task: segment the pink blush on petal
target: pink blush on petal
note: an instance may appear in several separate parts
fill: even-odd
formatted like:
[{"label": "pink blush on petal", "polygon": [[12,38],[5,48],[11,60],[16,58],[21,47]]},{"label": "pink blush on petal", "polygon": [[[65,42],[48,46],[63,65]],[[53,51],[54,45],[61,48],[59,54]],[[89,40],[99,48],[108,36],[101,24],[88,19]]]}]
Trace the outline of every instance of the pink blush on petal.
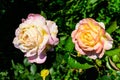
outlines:
[{"label": "pink blush on petal", "polygon": [[107,33],[105,34],[106,38],[105,40],[104,38],[105,45],[104,43],[104,47],[107,51],[108,50],[112,48],[113,40],[109,34]]},{"label": "pink blush on petal", "polygon": [[94,48],[96,51],[96,53],[100,53],[100,52],[103,48],[104,44],[98,43]]},{"label": "pink blush on petal", "polygon": [[81,53],[79,54],[86,55],[86,53],[81,49],[80,48],[77,43],[76,45],[75,43],[75,49],[79,52]]},{"label": "pink blush on petal", "polygon": [[39,56],[37,55],[30,57],[28,57],[28,59],[30,63],[35,63],[33,62],[40,64],[45,62],[47,57],[48,56],[44,55],[44,53],[41,53]]},{"label": "pink blush on petal", "polygon": [[54,39],[52,36],[49,38],[49,42],[47,42],[51,45],[57,45],[59,41],[59,39],[55,37]]},{"label": "pink blush on petal", "polygon": [[103,49],[99,55],[98,57],[101,58],[103,57],[105,50]]}]

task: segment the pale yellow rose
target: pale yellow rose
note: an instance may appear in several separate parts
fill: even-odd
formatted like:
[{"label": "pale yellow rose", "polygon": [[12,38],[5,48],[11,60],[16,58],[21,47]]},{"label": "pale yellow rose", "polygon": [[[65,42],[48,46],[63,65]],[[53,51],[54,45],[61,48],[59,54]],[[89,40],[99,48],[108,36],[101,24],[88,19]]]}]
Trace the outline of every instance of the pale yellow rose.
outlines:
[{"label": "pale yellow rose", "polygon": [[57,26],[54,21],[47,20],[42,16],[38,14],[29,14],[27,19],[22,19],[22,22],[16,30],[16,36],[13,41],[15,47],[19,49],[23,52],[24,52],[26,57],[28,57],[29,62],[34,63],[32,62],[39,63],[43,63],[46,59],[47,55],[46,57],[46,52],[51,49],[52,49],[54,45],[57,45],[59,40],[58,40],[57,36],[56,38],[58,31]]},{"label": "pale yellow rose", "polygon": [[72,35],[72,40],[75,44],[75,48],[79,53],[83,55],[87,55],[89,57],[93,59],[99,58],[103,58],[102,57],[104,54],[105,50],[108,50],[112,48],[113,39],[111,37],[106,31],[105,33],[105,28],[104,23],[100,22],[97,22],[91,18],[87,18],[80,21],[80,22],[76,24],[76,29],[72,32],[71,37]]}]

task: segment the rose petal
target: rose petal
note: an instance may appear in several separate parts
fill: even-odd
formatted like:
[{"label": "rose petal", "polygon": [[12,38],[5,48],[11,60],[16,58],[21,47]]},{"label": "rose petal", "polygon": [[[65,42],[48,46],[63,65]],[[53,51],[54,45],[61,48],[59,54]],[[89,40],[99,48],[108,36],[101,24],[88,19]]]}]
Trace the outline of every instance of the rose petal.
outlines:
[{"label": "rose petal", "polygon": [[108,33],[104,34],[106,35],[106,39],[104,40],[105,42],[104,47],[107,51],[108,50],[112,48],[113,40],[109,34]]},{"label": "rose petal", "polygon": [[105,28],[105,26],[103,22],[99,22],[99,24],[104,30]]},{"label": "rose petal", "polygon": [[28,59],[30,63],[35,63],[33,62],[40,64],[45,62],[47,57],[48,56],[44,55],[44,53],[41,53],[39,56],[37,55],[30,57],[28,57]]},{"label": "rose petal", "polygon": [[24,56],[29,57],[31,57],[37,54],[36,50],[37,52],[37,47],[34,48],[26,53]]},{"label": "rose petal", "polygon": [[74,42],[75,43],[76,42],[76,38],[75,38],[77,30],[74,30],[71,35],[73,43]]},{"label": "rose petal", "polygon": [[89,56],[88,54],[88,57],[95,60],[97,57],[98,56],[94,55]]},{"label": "rose petal", "polygon": [[79,54],[85,55],[86,53],[77,45],[79,44],[75,44],[75,49],[79,52],[81,53]]},{"label": "rose petal", "polygon": [[99,53],[98,57],[101,58],[103,57],[105,50],[104,48],[101,53]]},{"label": "rose petal", "polygon": [[96,53],[100,53],[103,48],[103,43],[97,43],[97,44],[94,48],[95,51],[96,49]]},{"label": "rose petal", "polygon": [[50,36],[49,40],[49,44],[53,45],[57,45],[59,41],[58,37],[57,39],[56,36],[57,32],[58,34],[57,24],[56,26],[55,22],[48,20],[46,21],[47,25],[47,26],[49,30]]},{"label": "rose petal", "polygon": [[80,23],[77,23],[75,29],[77,30],[79,27]]},{"label": "rose petal", "polygon": [[92,51],[85,51],[86,54],[89,58],[94,59],[98,58],[98,55],[100,54],[96,54],[94,50]]}]

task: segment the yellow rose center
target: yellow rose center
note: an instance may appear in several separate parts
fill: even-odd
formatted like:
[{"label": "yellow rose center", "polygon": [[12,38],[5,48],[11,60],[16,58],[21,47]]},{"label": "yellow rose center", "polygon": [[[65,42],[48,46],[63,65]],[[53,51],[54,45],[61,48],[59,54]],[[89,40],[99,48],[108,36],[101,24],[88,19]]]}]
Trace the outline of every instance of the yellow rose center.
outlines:
[{"label": "yellow rose center", "polygon": [[83,43],[87,46],[91,46],[91,47],[95,45],[95,41],[93,37],[90,32],[82,32],[80,36],[80,39],[82,42]]},{"label": "yellow rose center", "polygon": [[34,46],[39,46],[39,43],[40,45],[43,41],[44,37],[47,33],[44,29],[38,28],[34,26],[26,25],[29,26],[29,27],[22,28],[20,34],[19,35],[19,39],[22,45],[23,43],[24,45],[25,46],[30,49],[36,47]]}]

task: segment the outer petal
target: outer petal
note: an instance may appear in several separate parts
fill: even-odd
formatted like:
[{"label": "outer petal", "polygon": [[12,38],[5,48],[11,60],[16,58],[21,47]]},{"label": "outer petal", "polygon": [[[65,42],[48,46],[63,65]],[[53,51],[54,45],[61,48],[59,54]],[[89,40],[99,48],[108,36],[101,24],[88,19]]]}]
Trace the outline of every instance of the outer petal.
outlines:
[{"label": "outer petal", "polygon": [[87,56],[90,58],[95,60],[97,57],[97,55],[93,54],[95,55]]},{"label": "outer petal", "polygon": [[94,50],[97,52],[95,53],[100,53],[103,48],[103,44],[99,43],[94,47]]},{"label": "outer petal", "polygon": [[86,52],[87,56],[92,59],[101,58],[103,57],[105,50],[103,48],[100,53],[96,53],[96,51],[94,51]]},{"label": "outer petal", "polygon": [[30,63],[35,63],[33,62],[40,64],[45,62],[47,57],[44,53],[39,54],[41,55],[37,55],[30,57],[28,57],[28,59]]},{"label": "outer petal", "polygon": [[105,50],[103,49],[101,53],[99,53],[98,57],[101,58],[103,57]]},{"label": "outer petal", "polygon": [[37,54],[37,48],[38,47],[34,48],[26,53],[24,56],[29,57],[31,57]]},{"label": "outer petal", "polygon": [[20,29],[18,27],[15,31],[15,36],[18,37],[20,32]]},{"label": "outer petal", "polygon": [[86,54],[89,58],[94,59],[98,58],[98,55],[100,55],[95,53],[97,52],[93,51],[85,51]]},{"label": "outer petal", "polygon": [[13,40],[13,43],[16,48],[19,48],[19,41],[17,37],[16,36]]},{"label": "outer petal", "polygon": [[34,63],[32,62],[40,63],[38,64],[45,62],[46,58],[47,58],[46,53],[46,49],[45,51],[46,46],[45,45],[41,48],[38,48],[40,49],[36,52],[38,53],[32,56],[28,56],[28,58],[29,62]]},{"label": "outer petal", "polygon": [[47,22],[47,26],[49,30],[50,36],[49,40],[49,44],[53,45],[57,45],[59,41],[59,39],[57,37],[58,29],[57,28],[57,24],[56,26],[55,22],[48,20],[49,21],[45,21]]},{"label": "outer petal", "polygon": [[29,21],[33,23],[41,24],[45,24],[45,18],[42,16],[38,14],[31,14],[33,13],[29,14],[27,19],[25,20],[29,22]]},{"label": "outer petal", "polygon": [[73,43],[74,42],[75,43],[76,42],[76,38],[75,38],[77,30],[74,30],[71,35]]},{"label": "outer petal", "polygon": [[80,48],[78,44],[75,44],[75,49],[79,52],[81,53],[79,54],[86,55],[86,53]]},{"label": "outer petal", "polygon": [[80,23],[77,23],[75,29],[78,29],[80,25]]},{"label": "outer petal", "polygon": [[105,26],[103,22],[99,22],[98,24],[104,29],[105,29]]},{"label": "outer petal", "polygon": [[113,40],[109,34],[107,33],[105,34],[106,38],[104,41],[105,41],[104,48],[104,49],[108,50],[112,48]]}]

